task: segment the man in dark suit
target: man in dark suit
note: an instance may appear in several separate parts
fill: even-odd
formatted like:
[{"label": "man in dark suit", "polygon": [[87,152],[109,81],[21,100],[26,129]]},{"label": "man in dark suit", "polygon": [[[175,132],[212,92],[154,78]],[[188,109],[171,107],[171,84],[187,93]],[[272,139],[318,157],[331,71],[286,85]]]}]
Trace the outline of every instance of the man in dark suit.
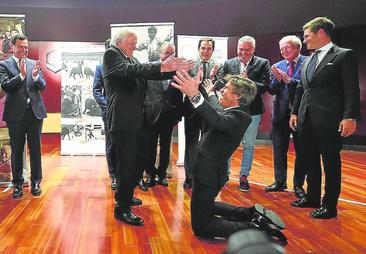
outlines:
[{"label": "man in dark suit", "polygon": [[[184,101],[184,106],[185,108],[184,113],[185,117],[184,121],[185,139],[185,146],[184,165],[186,178],[183,186],[186,190],[192,188],[192,166],[193,160],[195,153],[195,148],[199,139],[200,135],[201,127],[201,117],[193,108],[187,97],[186,97]],[[202,68],[203,74],[202,78],[202,82],[206,79],[210,79],[213,81],[216,79],[219,68],[219,64],[212,59],[212,55],[215,48],[215,41],[211,38],[201,38],[198,43],[198,58],[196,61],[195,65],[189,72],[192,78],[196,76],[200,68]],[[200,89],[205,97],[206,96],[201,82]]]},{"label": "man in dark suit", "polygon": [[[106,157],[108,166],[108,170],[111,181],[111,187],[114,191],[117,187],[115,172],[115,162],[113,149],[107,124],[108,124],[106,118],[107,100],[102,76],[103,74],[103,65],[99,63],[96,67],[95,74],[93,82],[93,95],[95,99],[102,111],[102,119],[104,124],[105,132],[105,141]],[[107,39],[105,42],[105,47],[106,51],[110,46],[111,39]]]},{"label": "man in dark suit", "polygon": [[142,226],[144,222],[141,218],[132,213],[131,206],[141,204],[141,200],[133,199],[134,188],[137,182],[138,174],[137,165],[138,138],[141,133],[141,129],[144,115],[144,104],[146,85],[146,79],[161,79],[168,78],[161,74],[182,69],[190,69],[194,62],[172,57],[160,63],[155,63],[141,64],[133,57],[133,53],[136,48],[137,38],[136,34],[127,29],[121,29],[112,39],[110,48],[105,52],[103,60],[103,69],[104,73],[103,78],[106,90],[107,102],[107,116],[108,126],[110,133],[112,145],[115,148],[116,166],[117,190],[115,194],[116,205],[114,211],[115,218],[129,224]]},{"label": "man in dark suit", "polygon": [[262,97],[262,94],[266,92],[268,88],[270,77],[270,65],[268,60],[254,55],[256,43],[254,38],[250,36],[243,36],[238,40],[237,51],[238,57],[227,60],[224,64],[223,72],[222,73],[224,77],[227,74],[239,74],[250,79],[256,83],[257,87],[257,93],[253,101],[249,106],[252,121],[245,133],[242,141],[243,149],[242,159],[240,173],[240,184],[239,189],[242,191],[249,191],[250,186],[247,179],[251,170],[254,154],[254,145],[262,115],[264,112],[264,105]]},{"label": "man in dark suit", "polygon": [[[356,131],[356,121],[360,116],[360,95],[356,52],[350,49],[340,48],[332,43],[331,38],[335,26],[332,21],[324,17],[319,17],[310,21],[303,26],[304,34],[304,42],[309,50],[316,51],[304,62],[300,84],[297,88],[290,123],[291,128],[295,130],[296,125],[299,132],[301,146],[308,183],[307,194],[305,198],[292,202],[293,207],[309,207],[318,208],[310,213],[310,217],[317,219],[324,219],[337,217],[337,205],[341,187],[341,163],[340,152],[342,144],[342,137],[348,137]],[[325,192],[321,202],[321,173],[320,154],[322,159],[325,175]]]},{"label": "man in dark suit", "polygon": [[[228,169],[227,164],[229,158],[238,146],[245,131],[251,122],[251,118],[244,108],[253,100],[256,94],[256,84],[252,81],[239,75],[228,77],[228,82],[221,91],[222,97],[219,102],[223,109],[221,110],[214,107],[216,97],[213,95],[208,99],[203,97],[198,88],[200,81],[199,76],[195,79],[189,76],[187,72],[177,72],[172,85],[184,93],[201,116],[203,120],[203,131],[202,136],[196,147],[196,153],[193,165],[193,186],[191,204],[191,224],[195,235],[202,237],[227,237],[231,234],[237,231],[248,228],[257,228],[270,234],[271,236],[284,237],[280,230],[284,228],[284,224],[278,216],[271,211],[271,217],[266,211],[264,214],[262,209],[256,209],[256,205],[250,208],[239,207],[221,202],[215,202],[216,197],[225,183]],[[261,218],[266,218],[263,224],[258,221],[258,213]]]},{"label": "man in dark suit", "polygon": [[[145,115],[150,135],[149,136],[147,141],[148,147],[149,145],[147,156],[147,171],[151,174],[147,182],[149,187],[156,186],[156,174],[158,177],[158,183],[165,187],[168,186],[168,182],[166,178],[166,172],[170,161],[171,139],[174,126],[176,125],[181,118],[181,111],[183,99],[183,96],[181,92],[170,85],[171,80],[161,80],[163,81],[148,80],[148,89],[145,104],[146,104]],[[164,43],[161,48],[160,57],[160,61],[164,61],[169,57],[175,54],[175,45],[172,43]],[[155,167],[157,151],[158,141],[159,139],[159,167]]]},{"label": "man in dark suit", "polygon": [[289,126],[290,112],[293,103],[296,87],[300,81],[302,64],[305,58],[300,52],[302,44],[300,39],[294,35],[289,35],[282,38],[279,43],[280,51],[284,59],[272,66],[271,82],[269,86],[269,93],[275,96],[272,117],[272,136],[274,160],[274,172],[275,182],[264,189],[268,192],[283,191],[287,188],[287,154],[289,146],[290,134],[292,135],[296,155],[293,180],[295,195],[299,198],[306,196],[303,187],[305,177],[304,168],[301,162],[301,157],[299,143],[297,133],[293,131]]},{"label": "man in dark suit", "polygon": [[42,179],[41,152],[41,135],[43,119],[47,117],[46,111],[40,91],[45,90],[46,84],[40,66],[39,61],[35,61],[31,59],[27,58],[28,52],[28,41],[27,37],[21,34],[15,34],[11,39],[13,50],[13,56],[0,63],[0,78],[1,88],[6,92],[7,96],[4,110],[3,119],[7,124],[9,132],[11,149],[12,173],[13,180],[12,181],[14,187],[13,198],[20,198],[23,194],[23,187],[24,179],[22,175],[23,171],[23,155],[25,140],[27,138],[30,155],[31,175],[31,193],[35,196],[39,196],[41,193],[40,183]]}]

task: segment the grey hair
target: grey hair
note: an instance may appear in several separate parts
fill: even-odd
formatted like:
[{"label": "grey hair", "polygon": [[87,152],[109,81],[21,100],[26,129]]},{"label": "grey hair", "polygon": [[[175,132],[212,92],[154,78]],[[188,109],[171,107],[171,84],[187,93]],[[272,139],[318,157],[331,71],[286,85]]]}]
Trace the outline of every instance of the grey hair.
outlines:
[{"label": "grey hair", "polygon": [[238,45],[240,43],[250,43],[253,47],[254,49],[256,46],[256,42],[254,38],[250,36],[245,36],[241,37],[238,41]]},{"label": "grey hair", "polygon": [[226,81],[231,84],[234,93],[240,96],[239,99],[239,104],[242,106],[246,106],[252,103],[257,93],[257,88],[256,83],[248,78],[246,78],[240,75],[226,75],[225,78]]},{"label": "grey hair", "polygon": [[302,48],[302,44],[301,39],[294,35],[287,35],[289,36],[284,36],[279,42],[279,43],[287,41],[291,43],[292,45],[296,46],[300,49]]},{"label": "grey hair", "polygon": [[130,34],[134,34],[135,33],[127,28],[123,28],[117,32],[112,38],[111,43],[110,41],[110,45],[112,45],[116,47],[117,46],[117,42],[118,40],[122,40],[129,36]]}]

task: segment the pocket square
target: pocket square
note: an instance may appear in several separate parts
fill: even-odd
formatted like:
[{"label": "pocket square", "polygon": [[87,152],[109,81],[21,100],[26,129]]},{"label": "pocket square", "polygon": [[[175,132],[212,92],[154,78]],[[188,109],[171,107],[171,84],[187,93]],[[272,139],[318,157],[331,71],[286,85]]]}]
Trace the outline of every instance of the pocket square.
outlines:
[{"label": "pocket square", "polygon": [[328,63],[325,65],[333,65],[333,63]]}]

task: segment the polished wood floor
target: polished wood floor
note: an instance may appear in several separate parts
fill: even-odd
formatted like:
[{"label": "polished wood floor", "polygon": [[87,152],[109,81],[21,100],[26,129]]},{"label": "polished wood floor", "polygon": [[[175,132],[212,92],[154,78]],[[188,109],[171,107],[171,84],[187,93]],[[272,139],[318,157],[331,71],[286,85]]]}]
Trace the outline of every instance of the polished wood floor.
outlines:
[{"label": "polished wood floor", "polygon": [[[225,250],[227,242],[223,240],[203,240],[195,237],[191,230],[189,208],[191,191],[185,191],[182,186],[184,179],[184,170],[180,167],[173,167],[173,177],[169,182],[169,187],[156,186],[147,192],[136,191],[136,196],[143,200],[143,205],[134,209],[135,213],[143,217],[146,225],[142,227],[129,226],[113,219],[113,199],[107,176],[106,163],[103,156],[92,157],[80,156],[60,156],[58,147],[44,143],[43,162],[44,178],[42,184],[43,194],[37,198],[32,196],[29,189],[25,188],[25,194],[21,200],[12,200],[11,191],[4,193],[0,191],[0,253],[89,253],[153,253],[157,254],[164,253],[221,253]],[[253,169],[250,176],[251,190],[248,194],[238,191],[238,173],[242,150],[238,150],[233,158],[231,180],[223,190],[218,198],[237,205],[248,206],[256,203],[260,203],[276,211],[283,219],[288,227],[284,231],[289,240],[288,244],[285,248],[288,253],[366,253],[366,164],[365,153],[348,151],[342,152],[343,164],[343,183],[338,218],[327,220],[313,220],[308,217],[309,209],[294,209],[288,204],[295,198],[292,192],[275,193],[271,194],[264,192],[263,186],[273,182],[272,151],[270,146],[257,146]],[[293,152],[289,157],[289,169],[293,166]],[[173,166],[177,155],[176,147],[174,145]],[[288,180],[291,189],[292,170],[290,170]]]}]

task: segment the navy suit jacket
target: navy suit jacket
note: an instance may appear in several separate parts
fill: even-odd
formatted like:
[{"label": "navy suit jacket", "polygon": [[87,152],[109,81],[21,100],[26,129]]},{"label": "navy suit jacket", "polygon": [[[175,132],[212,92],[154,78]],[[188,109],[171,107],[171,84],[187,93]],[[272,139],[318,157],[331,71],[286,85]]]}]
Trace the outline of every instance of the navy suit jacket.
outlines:
[{"label": "navy suit jacket", "polygon": [[324,57],[317,67],[311,80],[308,80],[306,72],[310,57],[304,62],[301,77],[301,81],[296,91],[292,114],[298,115],[298,125],[301,127],[304,123],[308,112],[309,121],[317,128],[338,128],[339,124],[342,119],[360,119],[360,95],[357,58],[355,51],[350,49],[340,48],[334,45]]},{"label": "navy suit jacket", "polygon": [[[263,114],[265,110],[262,95],[264,93],[268,90],[268,87],[270,79],[270,65],[268,60],[257,56],[253,56],[247,67],[247,72],[248,78],[255,82],[257,87],[257,93],[255,98],[249,106],[250,111],[251,115]],[[221,79],[227,74],[240,74],[240,60],[236,57],[225,61],[222,74],[221,72]],[[224,82],[220,85],[223,86]]]},{"label": "navy suit jacket", "polygon": [[96,65],[95,74],[93,82],[93,95],[96,101],[100,107],[102,111],[102,116],[104,120],[106,116],[107,100],[105,93],[105,89],[103,81],[103,65],[101,64]]},{"label": "navy suit jacket", "polygon": [[[290,113],[290,105],[292,105],[294,99],[296,88],[300,81],[301,77],[301,72],[303,61],[307,58],[301,54],[298,60],[294,69],[293,75],[289,84],[285,84],[284,82],[277,80],[275,76],[271,74],[271,80],[268,91],[271,95],[275,95],[273,110],[272,117],[272,121],[275,122],[281,121],[283,119],[288,117]],[[288,72],[288,67],[286,59],[276,63],[277,68],[285,72]]]},{"label": "navy suit jacket", "polygon": [[22,81],[20,76],[20,72],[16,62],[12,56],[0,63],[0,78],[1,88],[7,93],[3,116],[3,120],[7,122],[17,122],[23,120],[27,99],[27,93],[29,95],[32,111],[37,119],[42,119],[47,117],[47,115],[43,100],[40,92],[46,88],[46,83],[43,77],[42,71],[39,72],[39,78],[35,81],[33,80],[32,73],[33,68],[36,62],[32,59],[26,58],[26,78]]}]

